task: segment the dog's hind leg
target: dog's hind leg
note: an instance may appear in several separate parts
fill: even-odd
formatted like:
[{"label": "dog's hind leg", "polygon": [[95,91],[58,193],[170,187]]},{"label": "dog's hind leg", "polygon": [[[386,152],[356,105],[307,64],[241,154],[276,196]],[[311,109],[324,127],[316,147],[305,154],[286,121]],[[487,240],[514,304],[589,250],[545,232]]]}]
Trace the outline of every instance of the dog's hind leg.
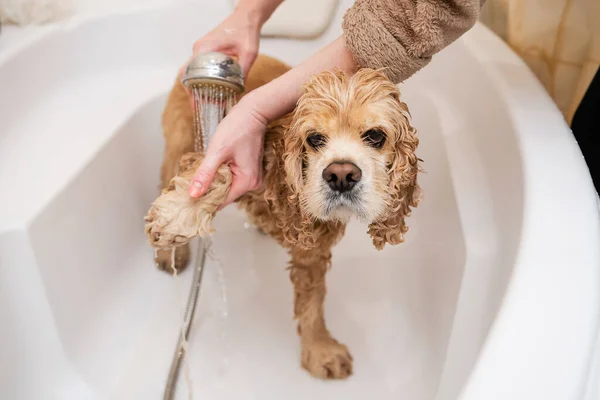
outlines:
[{"label": "dog's hind leg", "polygon": [[331,252],[318,249],[305,250],[293,249],[290,270],[290,277],[294,286],[295,316],[298,322],[298,330],[301,340],[301,358],[302,366],[310,372],[313,376],[324,379],[343,379],[352,374],[352,366],[353,360],[346,346],[340,343],[332,337],[327,328],[325,323],[323,306],[326,292],[325,276],[331,261]]}]

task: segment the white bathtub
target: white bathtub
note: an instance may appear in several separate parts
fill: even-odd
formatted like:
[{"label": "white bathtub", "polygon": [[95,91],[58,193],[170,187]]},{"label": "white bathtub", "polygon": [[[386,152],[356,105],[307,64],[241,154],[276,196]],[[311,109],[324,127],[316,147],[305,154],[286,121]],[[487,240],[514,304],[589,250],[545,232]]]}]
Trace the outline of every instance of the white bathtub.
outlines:
[{"label": "white bathtub", "polygon": [[[299,346],[292,317],[292,290],[285,269],[287,256],[273,241],[244,228],[245,216],[230,207],[218,216],[215,252],[220,259],[221,275],[215,261],[208,261],[188,359],[192,393],[196,399],[280,399],[539,400],[598,399],[598,351],[593,355],[600,313],[600,229],[597,199],[580,151],[555,106],[520,60],[486,29],[479,25],[401,88],[423,141],[419,152],[427,172],[421,178],[426,198],[410,219],[411,228],[406,244],[377,253],[371,246],[363,226],[355,224],[335,250],[326,306],[327,319],[334,335],[352,348],[356,374],[343,383],[312,380],[299,365]],[[159,116],[178,67],[188,57],[192,42],[228,12],[228,4],[182,5],[77,20],[40,30],[0,33],[0,399],[160,399],[187,295],[191,269],[176,280],[156,270],[143,231],[143,217],[157,193],[162,146]],[[264,40],[261,50],[293,65],[339,34],[339,23],[346,1],[325,36],[315,41]],[[186,398],[189,387],[182,378],[178,398]]]}]

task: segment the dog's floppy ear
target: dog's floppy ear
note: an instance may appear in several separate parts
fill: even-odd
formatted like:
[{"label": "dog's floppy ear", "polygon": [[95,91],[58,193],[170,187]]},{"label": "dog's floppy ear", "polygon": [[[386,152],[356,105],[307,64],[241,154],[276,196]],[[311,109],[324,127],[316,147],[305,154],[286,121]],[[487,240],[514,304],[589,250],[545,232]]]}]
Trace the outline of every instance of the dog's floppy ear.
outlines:
[{"label": "dog's floppy ear", "polygon": [[270,206],[267,218],[274,221],[277,227],[281,232],[286,244],[303,247],[311,247],[315,241],[310,242],[311,236],[310,222],[303,215],[300,208],[300,190],[303,185],[302,170],[302,143],[297,143],[296,138],[289,134],[289,123],[292,118],[288,115],[281,120],[274,122],[267,131],[266,135],[273,137],[266,140],[268,144],[265,148],[265,158],[263,186],[265,190],[264,198]]},{"label": "dog's floppy ear", "polygon": [[304,153],[304,142],[298,126],[297,119],[293,118],[290,124],[286,127],[286,131],[283,136],[283,165],[285,173],[285,182],[294,194],[298,196],[303,185],[303,162],[305,154]]},{"label": "dog's floppy ear", "polygon": [[388,172],[390,179],[387,189],[390,198],[390,202],[382,217],[370,224],[368,232],[372,239],[375,247],[379,250],[383,249],[386,243],[394,245],[404,241],[404,236],[408,229],[404,220],[411,214],[411,208],[418,205],[421,195],[421,191],[417,181],[417,175],[419,171],[419,158],[414,154],[419,142],[414,128],[410,125],[408,108],[400,99],[400,93],[396,91],[393,96],[398,105],[400,111],[397,116],[395,126],[397,130],[393,136],[393,153],[388,164]]}]

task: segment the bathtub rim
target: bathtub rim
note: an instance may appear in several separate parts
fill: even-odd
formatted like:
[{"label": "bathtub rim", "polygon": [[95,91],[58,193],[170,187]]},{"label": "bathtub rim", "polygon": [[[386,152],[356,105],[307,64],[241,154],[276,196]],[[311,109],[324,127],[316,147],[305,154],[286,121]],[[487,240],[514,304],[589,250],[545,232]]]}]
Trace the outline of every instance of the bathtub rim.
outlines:
[{"label": "bathtub rim", "polygon": [[[460,400],[487,400],[511,398],[527,399],[540,398],[549,399],[582,398],[586,381],[595,379],[588,375],[596,333],[600,326],[600,247],[600,206],[590,175],[580,150],[562,114],[536,77],[517,54],[487,27],[478,22],[472,30],[461,38],[464,45],[481,64],[502,98],[513,100],[505,103],[507,112],[512,119],[522,160],[524,180],[524,203],[521,240],[516,259],[503,299],[473,367],[460,393]],[[531,299],[527,288],[536,287],[539,272],[534,272],[538,266],[549,264],[558,256],[557,248],[578,248],[581,240],[587,245],[577,259],[585,262],[572,264],[559,271],[563,279],[553,279],[554,293],[559,293],[574,271],[582,275],[578,282],[586,283],[575,296],[559,296]],[[590,215],[586,221],[579,221],[586,232],[580,231],[579,235],[553,236],[562,242],[560,246],[552,246],[549,240],[543,252],[536,243],[531,243],[531,238],[540,242],[552,238],[553,231],[548,232],[549,224],[559,232],[571,223],[571,212],[562,204],[569,204],[572,198],[579,199],[578,209]],[[564,193],[534,177],[547,175],[548,161],[564,159],[566,152],[571,152],[568,168],[564,173],[576,182],[574,190]],[[551,363],[557,347],[550,338],[541,336],[533,337],[531,333],[545,326],[561,326],[561,330],[551,332],[562,336],[559,345],[568,345],[572,352],[558,362]],[[522,309],[526,304],[539,318],[552,304],[554,313],[535,323],[525,317]],[[581,318],[579,326],[566,329],[562,322],[578,312]],[[533,208],[541,208],[551,213],[545,222],[530,215],[542,214]],[[570,386],[557,393],[556,387],[546,382],[569,382]],[[515,67],[515,79],[511,79],[501,68],[505,66]],[[565,369],[575,370],[570,379],[565,378]],[[532,343],[538,356],[531,358]],[[528,121],[534,121],[535,129],[528,125]],[[533,102],[539,102],[537,107],[529,107]]]}]

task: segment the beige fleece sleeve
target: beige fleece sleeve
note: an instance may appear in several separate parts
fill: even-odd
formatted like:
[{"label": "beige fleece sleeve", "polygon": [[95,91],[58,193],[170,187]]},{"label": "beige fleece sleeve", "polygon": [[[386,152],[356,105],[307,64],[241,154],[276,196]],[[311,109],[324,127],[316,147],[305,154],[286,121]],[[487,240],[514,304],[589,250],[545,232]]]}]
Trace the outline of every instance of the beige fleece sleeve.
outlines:
[{"label": "beige fleece sleeve", "polygon": [[345,14],[342,27],[344,31],[345,43],[359,66],[377,69],[384,68],[384,72],[393,82],[398,83],[406,79],[429,63],[433,55],[454,41],[473,26],[479,17],[480,9],[485,0],[357,0]]}]

